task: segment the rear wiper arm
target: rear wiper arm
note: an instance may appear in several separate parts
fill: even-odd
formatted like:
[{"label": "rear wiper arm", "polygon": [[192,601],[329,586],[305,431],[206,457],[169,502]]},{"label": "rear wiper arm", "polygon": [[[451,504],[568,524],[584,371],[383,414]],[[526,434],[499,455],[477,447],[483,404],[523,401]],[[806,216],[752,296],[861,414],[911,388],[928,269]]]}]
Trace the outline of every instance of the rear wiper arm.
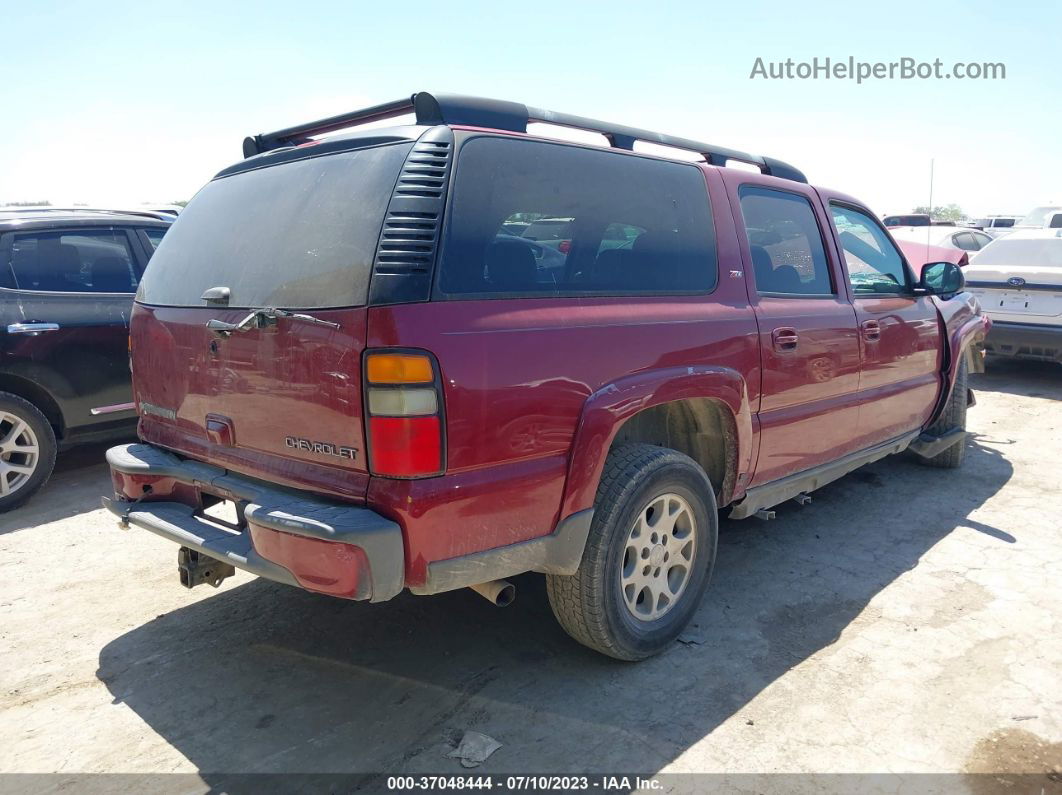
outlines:
[{"label": "rear wiper arm", "polygon": [[236,332],[244,332],[254,328],[264,328],[276,325],[277,318],[284,317],[337,329],[341,328],[339,323],[324,320],[311,315],[273,308],[263,308],[253,310],[245,317],[237,323],[231,323],[213,318],[207,322],[206,327],[220,336],[227,337]]},{"label": "rear wiper arm", "polygon": [[277,309],[267,310],[270,311],[276,316],[290,318],[307,322],[312,324],[324,326],[336,329],[340,329],[340,324],[336,322],[324,320],[308,314],[300,313]]}]

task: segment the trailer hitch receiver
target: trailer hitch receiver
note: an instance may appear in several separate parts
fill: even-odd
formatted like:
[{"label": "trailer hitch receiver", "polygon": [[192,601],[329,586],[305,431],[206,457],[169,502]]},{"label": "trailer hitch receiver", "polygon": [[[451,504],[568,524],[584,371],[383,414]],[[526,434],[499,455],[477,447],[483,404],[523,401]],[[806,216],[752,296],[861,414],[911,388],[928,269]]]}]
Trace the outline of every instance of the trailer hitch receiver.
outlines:
[{"label": "trailer hitch receiver", "polygon": [[219,586],[224,579],[235,574],[234,566],[217,560],[188,547],[180,547],[178,554],[178,566],[180,581],[186,588],[192,588],[201,584],[208,583],[215,587]]}]

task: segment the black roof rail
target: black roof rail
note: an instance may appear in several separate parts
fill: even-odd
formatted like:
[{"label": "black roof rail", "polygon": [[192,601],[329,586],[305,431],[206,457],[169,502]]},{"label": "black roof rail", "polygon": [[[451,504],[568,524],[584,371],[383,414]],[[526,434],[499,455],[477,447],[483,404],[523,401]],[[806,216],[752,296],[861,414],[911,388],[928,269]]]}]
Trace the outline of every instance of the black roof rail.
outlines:
[{"label": "black roof rail", "polygon": [[727,160],[734,160],[759,167],[763,173],[799,182],[807,182],[805,175],[793,166],[779,160],[656,132],[528,106],[521,103],[457,95],[435,95],[420,91],[411,97],[247,138],[243,142],[244,157],[248,157],[264,152],[309,141],[312,137],[359,125],[413,113],[418,125],[465,125],[526,133],[528,122],[540,122],[600,133],[616,148],[633,150],[636,140],[699,153],[712,165],[725,165]]}]

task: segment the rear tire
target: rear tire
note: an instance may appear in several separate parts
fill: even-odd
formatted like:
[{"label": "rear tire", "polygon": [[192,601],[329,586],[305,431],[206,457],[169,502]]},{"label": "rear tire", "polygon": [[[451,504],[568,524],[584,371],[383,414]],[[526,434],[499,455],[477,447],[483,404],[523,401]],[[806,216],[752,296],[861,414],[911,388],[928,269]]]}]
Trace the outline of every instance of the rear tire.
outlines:
[{"label": "rear tire", "polygon": [[572,638],[592,649],[621,660],[640,660],[658,653],[674,642],[700,604],[714,565],[718,532],[718,518],[712,485],[701,467],[687,456],[667,448],[638,443],[620,445],[609,453],[595,500],[595,513],[579,569],[571,576],[547,575],[547,592],[552,609],[559,623]]},{"label": "rear tire", "polygon": [[[959,365],[955,383],[947,404],[941,415],[928,430],[930,434],[941,435],[958,427],[965,431],[968,400],[968,369],[965,356]],[[957,468],[961,466],[965,455],[966,439],[965,433],[955,444],[932,457],[920,459],[927,466],[941,468]]]},{"label": "rear tire", "polygon": [[0,512],[6,512],[23,504],[39,490],[49,478],[54,467],[56,452],[56,442],[54,432],[46,417],[34,405],[22,398],[6,392],[0,392]]}]

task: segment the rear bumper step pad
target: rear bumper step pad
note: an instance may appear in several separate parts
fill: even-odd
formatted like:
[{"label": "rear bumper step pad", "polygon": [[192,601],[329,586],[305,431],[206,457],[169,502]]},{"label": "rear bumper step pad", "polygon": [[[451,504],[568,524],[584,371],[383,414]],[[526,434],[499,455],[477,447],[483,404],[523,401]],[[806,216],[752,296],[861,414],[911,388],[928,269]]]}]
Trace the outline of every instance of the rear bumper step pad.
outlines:
[{"label": "rear bumper step pad", "polygon": [[[371,602],[387,601],[404,588],[404,545],[400,525],[369,509],[307,496],[200,462],[182,459],[155,446],[140,443],[117,446],[107,451],[107,460],[112,470],[129,475],[172,478],[211,493],[246,501],[244,515],[249,525],[304,538],[350,545],[360,548],[368,559]],[[262,577],[298,587],[300,583],[288,568],[263,558],[254,548],[250,532],[225,529],[197,514],[195,507],[177,502],[127,501],[104,498],[103,505],[120,520]]]}]

